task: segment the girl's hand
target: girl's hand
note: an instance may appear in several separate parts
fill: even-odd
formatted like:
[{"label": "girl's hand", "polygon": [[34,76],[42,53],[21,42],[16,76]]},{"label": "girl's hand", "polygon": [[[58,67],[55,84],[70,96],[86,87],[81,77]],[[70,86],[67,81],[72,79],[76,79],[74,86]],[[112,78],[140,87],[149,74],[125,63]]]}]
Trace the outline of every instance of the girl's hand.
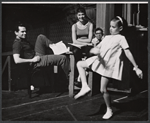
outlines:
[{"label": "girl's hand", "polygon": [[95,54],[96,55],[100,53],[99,48],[95,47],[96,48],[92,48],[90,51],[90,53]]},{"label": "girl's hand", "polygon": [[140,70],[138,67],[135,71],[138,77],[141,79],[143,78],[143,74],[141,70]]}]

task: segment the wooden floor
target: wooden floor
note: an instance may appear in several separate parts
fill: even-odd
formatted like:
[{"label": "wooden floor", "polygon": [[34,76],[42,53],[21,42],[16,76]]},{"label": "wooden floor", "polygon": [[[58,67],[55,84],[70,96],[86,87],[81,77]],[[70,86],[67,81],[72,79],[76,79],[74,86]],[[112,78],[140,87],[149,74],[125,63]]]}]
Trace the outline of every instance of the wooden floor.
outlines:
[{"label": "wooden floor", "polygon": [[[102,95],[99,93],[91,97],[87,95],[77,100],[68,96],[68,92],[60,93],[61,92],[50,93],[50,92],[39,95],[35,92],[32,98],[30,99],[27,94],[27,90],[19,90],[21,91],[11,92],[2,92],[2,120],[5,121],[103,121],[102,117],[104,113],[105,109],[104,101]],[[112,92],[111,93],[112,106],[114,114],[112,118],[108,120],[111,121],[147,121],[148,119],[148,95],[147,91],[144,91],[134,96],[129,97],[127,94]]]}]

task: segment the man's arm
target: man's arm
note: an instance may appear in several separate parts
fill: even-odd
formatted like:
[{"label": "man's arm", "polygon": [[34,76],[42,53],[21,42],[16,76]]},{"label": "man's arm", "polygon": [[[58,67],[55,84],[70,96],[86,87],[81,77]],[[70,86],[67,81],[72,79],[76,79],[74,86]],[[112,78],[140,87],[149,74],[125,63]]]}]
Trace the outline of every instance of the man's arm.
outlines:
[{"label": "man's arm", "polygon": [[16,64],[21,63],[33,62],[37,62],[41,59],[40,58],[39,56],[36,56],[31,59],[26,59],[20,58],[20,54],[13,54],[13,57]]}]

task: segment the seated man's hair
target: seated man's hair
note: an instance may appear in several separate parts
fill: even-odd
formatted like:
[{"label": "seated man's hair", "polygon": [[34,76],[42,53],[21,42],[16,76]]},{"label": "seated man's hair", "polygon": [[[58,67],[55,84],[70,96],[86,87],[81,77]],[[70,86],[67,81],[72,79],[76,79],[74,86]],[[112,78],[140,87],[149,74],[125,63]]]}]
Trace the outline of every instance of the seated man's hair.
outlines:
[{"label": "seated man's hair", "polygon": [[14,31],[17,31],[15,32],[19,31],[19,26],[22,27],[26,27],[26,25],[20,22],[19,22],[15,24]]},{"label": "seated man's hair", "polygon": [[99,27],[95,29],[95,34],[96,32],[96,31],[100,30],[102,33],[103,36],[103,30]]}]

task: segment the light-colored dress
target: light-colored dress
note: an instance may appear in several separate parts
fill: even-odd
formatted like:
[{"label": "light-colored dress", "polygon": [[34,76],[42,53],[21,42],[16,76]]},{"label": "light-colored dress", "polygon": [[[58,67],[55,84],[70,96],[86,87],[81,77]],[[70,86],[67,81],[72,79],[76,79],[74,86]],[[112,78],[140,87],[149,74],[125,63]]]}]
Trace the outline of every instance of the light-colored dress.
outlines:
[{"label": "light-colored dress", "polygon": [[122,50],[128,48],[129,48],[129,46],[124,36],[123,36],[119,34],[115,35],[111,35],[105,36],[105,37],[99,45],[96,46],[100,48],[100,54],[98,56],[94,56],[87,59],[86,60],[87,63],[90,68],[94,71],[103,76],[116,79],[118,80],[122,80],[123,60],[122,62],[121,58]]}]

